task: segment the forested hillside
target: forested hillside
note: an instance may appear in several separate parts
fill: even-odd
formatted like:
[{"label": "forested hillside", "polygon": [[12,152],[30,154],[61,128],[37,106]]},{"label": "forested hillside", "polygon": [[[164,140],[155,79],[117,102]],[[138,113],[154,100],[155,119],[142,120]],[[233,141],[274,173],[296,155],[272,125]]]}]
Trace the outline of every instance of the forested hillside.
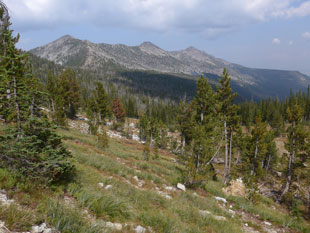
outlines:
[{"label": "forested hillside", "polygon": [[[5,5],[0,1],[0,182],[0,232],[75,233],[130,232],[141,233],[238,232],[310,232],[310,135],[309,131],[310,111],[310,91],[288,92],[286,99],[268,98],[256,102],[249,100],[245,101],[234,91],[229,69],[223,69],[217,80],[216,76],[193,78],[188,75],[161,73],[151,71],[129,70],[114,63],[105,63],[100,69],[90,70],[57,65],[49,61],[32,56],[16,48],[19,38],[10,29],[10,19]],[[165,53],[149,44],[143,44],[143,49],[153,53]],[[200,57],[197,51],[191,55]]]}]

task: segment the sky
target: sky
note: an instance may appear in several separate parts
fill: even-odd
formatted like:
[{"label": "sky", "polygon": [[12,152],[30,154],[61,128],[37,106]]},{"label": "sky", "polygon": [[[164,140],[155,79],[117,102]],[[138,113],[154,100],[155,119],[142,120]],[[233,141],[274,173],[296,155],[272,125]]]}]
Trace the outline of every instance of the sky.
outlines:
[{"label": "sky", "polygon": [[0,0],[6,4],[11,15],[12,29],[21,36],[18,46],[23,49],[28,50],[48,43],[68,34],[80,39],[98,43],[138,45],[145,41],[149,41],[168,51],[184,49],[193,46],[219,58],[235,63],[254,68],[266,68],[292,70],[297,70],[306,74],[310,75],[310,0]]}]

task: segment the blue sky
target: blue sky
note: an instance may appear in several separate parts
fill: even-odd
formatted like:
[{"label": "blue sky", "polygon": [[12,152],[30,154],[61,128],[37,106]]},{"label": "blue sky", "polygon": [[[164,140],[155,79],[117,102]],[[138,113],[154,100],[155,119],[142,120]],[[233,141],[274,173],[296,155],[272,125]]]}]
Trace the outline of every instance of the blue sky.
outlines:
[{"label": "blue sky", "polygon": [[29,0],[1,0],[9,7],[13,29],[21,34],[20,47],[27,50],[50,42],[68,33],[77,38],[99,43],[137,45],[145,41],[150,41],[166,50],[178,50],[193,46],[215,56],[232,62],[251,67],[293,70],[297,70],[310,75],[310,1],[299,0],[164,0]]}]

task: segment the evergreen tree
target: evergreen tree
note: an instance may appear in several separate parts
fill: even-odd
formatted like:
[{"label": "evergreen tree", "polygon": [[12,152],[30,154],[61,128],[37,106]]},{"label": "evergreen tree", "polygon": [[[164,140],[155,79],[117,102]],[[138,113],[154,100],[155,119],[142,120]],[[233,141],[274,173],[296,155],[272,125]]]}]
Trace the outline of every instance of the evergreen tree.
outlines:
[{"label": "evergreen tree", "polygon": [[57,81],[57,96],[56,103],[58,110],[61,108],[63,109],[65,113],[68,118],[73,119],[75,116],[77,112],[80,105],[80,89],[74,72],[70,69],[65,69],[58,78]]},{"label": "evergreen tree", "polygon": [[237,120],[236,115],[237,111],[236,106],[233,105],[233,99],[237,96],[232,90],[230,83],[230,77],[227,70],[225,68],[220,80],[220,86],[217,90],[217,98],[219,102],[219,112],[222,116],[223,119],[224,137],[225,154],[224,161],[225,166],[224,167],[223,182],[226,183],[230,175],[231,159],[232,154],[231,149],[232,151],[233,135],[235,127],[231,124],[237,125],[236,120]]},{"label": "evergreen tree", "polygon": [[309,155],[309,135],[302,124],[303,116],[304,115],[303,110],[296,102],[294,105],[292,101],[290,106],[287,109],[287,118],[290,124],[288,128],[288,141],[284,144],[288,152],[288,162],[286,182],[283,189],[279,199],[280,201],[289,190],[292,183],[296,177],[294,176],[294,172],[297,168],[303,164],[299,162],[303,160]]},{"label": "evergreen tree", "polygon": [[[9,22],[7,17],[7,24],[2,28],[3,17],[6,10],[0,1],[1,52],[0,57],[0,97],[1,113],[6,121],[10,121],[14,123],[6,126],[7,128],[6,133],[0,136],[0,166],[12,170],[29,178],[40,181],[50,183],[66,179],[71,175],[74,168],[70,161],[71,154],[67,151],[63,145],[60,137],[56,135],[46,118],[42,117],[39,110],[39,106],[43,99],[40,86],[38,80],[32,77],[29,67],[30,65],[27,58],[27,55],[16,49],[15,45],[18,41],[19,36],[13,38],[12,33],[9,29]],[[43,119],[38,119],[39,115]]]},{"label": "evergreen tree", "polygon": [[199,184],[204,181],[208,175],[215,176],[212,161],[220,148],[221,140],[220,142],[221,130],[218,126],[216,117],[216,100],[215,95],[206,78],[200,77],[197,82],[197,93],[191,105],[192,112],[188,120],[194,124],[186,124],[188,125],[192,125],[192,128],[184,131],[190,133],[186,136],[190,138],[186,146],[185,155],[187,171],[187,182],[190,186]]},{"label": "evergreen tree", "polygon": [[267,152],[266,138],[267,130],[267,124],[264,122],[262,122],[261,116],[259,113],[256,117],[255,123],[252,130],[250,135],[245,138],[246,142],[246,151],[245,156],[242,160],[243,166],[242,165],[243,172],[245,177],[248,177],[247,181],[250,183],[257,180],[262,177],[262,163],[265,156]]}]

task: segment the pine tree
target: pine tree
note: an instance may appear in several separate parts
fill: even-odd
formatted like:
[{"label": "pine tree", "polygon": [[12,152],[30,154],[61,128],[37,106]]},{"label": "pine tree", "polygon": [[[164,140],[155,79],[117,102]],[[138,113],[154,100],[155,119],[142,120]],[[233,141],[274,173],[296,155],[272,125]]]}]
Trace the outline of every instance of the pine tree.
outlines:
[{"label": "pine tree", "polygon": [[221,137],[221,130],[218,126],[216,117],[216,100],[215,95],[206,78],[200,77],[197,82],[197,93],[191,104],[191,113],[188,119],[191,123],[185,125],[190,125],[192,128],[184,130],[189,138],[187,143],[184,156],[186,160],[187,174],[187,184],[191,186],[199,184],[205,180],[207,176],[215,176],[212,161],[218,152],[221,144],[220,135]]},{"label": "pine tree", "polygon": [[303,109],[296,103],[291,102],[291,106],[287,108],[287,118],[290,125],[288,128],[288,142],[285,143],[285,146],[288,152],[288,160],[287,175],[286,182],[283,189],[279,199],[281,201],[285,194],[288,192],[293,181],[296,177],[294,176],[294,172],[297,168],[299,166],[304,163],[297,163],[307,157],[310,151],[309,144],[309,135],[302,124],[303,116]]},{"label": "pine tree", "polygon": [[219,106],[219,111],[223,118],[224,134],[225,157],[224,162],[225,166],[224,168],[223,181],[225,184],[228,180],[229,175],[230,177],[231,157],[232,153],[231,152],[233,140],[234,127],[230,124],[238,125],[233,122],[237,119],[236,114],[237,110],[233,103],[234,98],[237,96],[232,90],[230,83],[230,77],[227,70],[225,68],[220,80],[220,86],[217,90],[217,98],[219,102],[220,108]]},{"label": "pine tree", "polygon": [[18,131],[21,132],[21,122],[26,119],[27,119],[30,114],[28,110],[32,97],[29,93],[29,89],[27,85],[32,77],[31,76],[27,53],[23,53],[14,46],[19,40],[19,34],[14,38],[13,33],[9,28],[10,24],[7,10],[4,4],[2,2],[0,6],[1,12],[0,11],[1,21],[1,32],[0,77],[0,115],[7,121],[11,121],[16,122]]},{"label": "pine tree", "polygon": [[[12,33],[9,29],[10,24],[7,17],[7,23],[3,29],[2,25],[5,8],[0,1],[1,50],[0,59],[0,97],[1,113],[6,121],[10,121],[16,124],[5,125],[7,129],[5,134],[0,136],[0,166],[23,175],[28,178],[47,183],[55,182],[69,178],[74,168],[70,161],[71,155],[63,145],[60,137],[56,135],[46,117],[42,117],[39,106],[43,99],[41,91],[41,87],[37,79],[33,78],[29,68],[30,64],[27,58],[27,54],[23,53],[15,47],[19,37],[13,37]],[[39,120],[38,116],[43,118]]]},{"label": "pine tree", "polygon": [[57,96],[56,103],[58,111],[61,107],[62,108],[68,118],[73,119],[75,116],[77,112],[80,105],[80,89],[74,72],[70,69],[65,69],[58,78],[57,81],[57,93],[56,91]]},{"label": "pine tree", "polygon": [[251,169],[250,174],[251,176],[255,176],[258,178],[261,174],[261,165],[262,157],[266,152],[266,145],[265,140],[267,129],[267,125],[264,121],[263,123],[260,115],[260,113],[256,118],[256,119],[255,123],[251,132],[250,149],[249,153],[250,151]]}]

